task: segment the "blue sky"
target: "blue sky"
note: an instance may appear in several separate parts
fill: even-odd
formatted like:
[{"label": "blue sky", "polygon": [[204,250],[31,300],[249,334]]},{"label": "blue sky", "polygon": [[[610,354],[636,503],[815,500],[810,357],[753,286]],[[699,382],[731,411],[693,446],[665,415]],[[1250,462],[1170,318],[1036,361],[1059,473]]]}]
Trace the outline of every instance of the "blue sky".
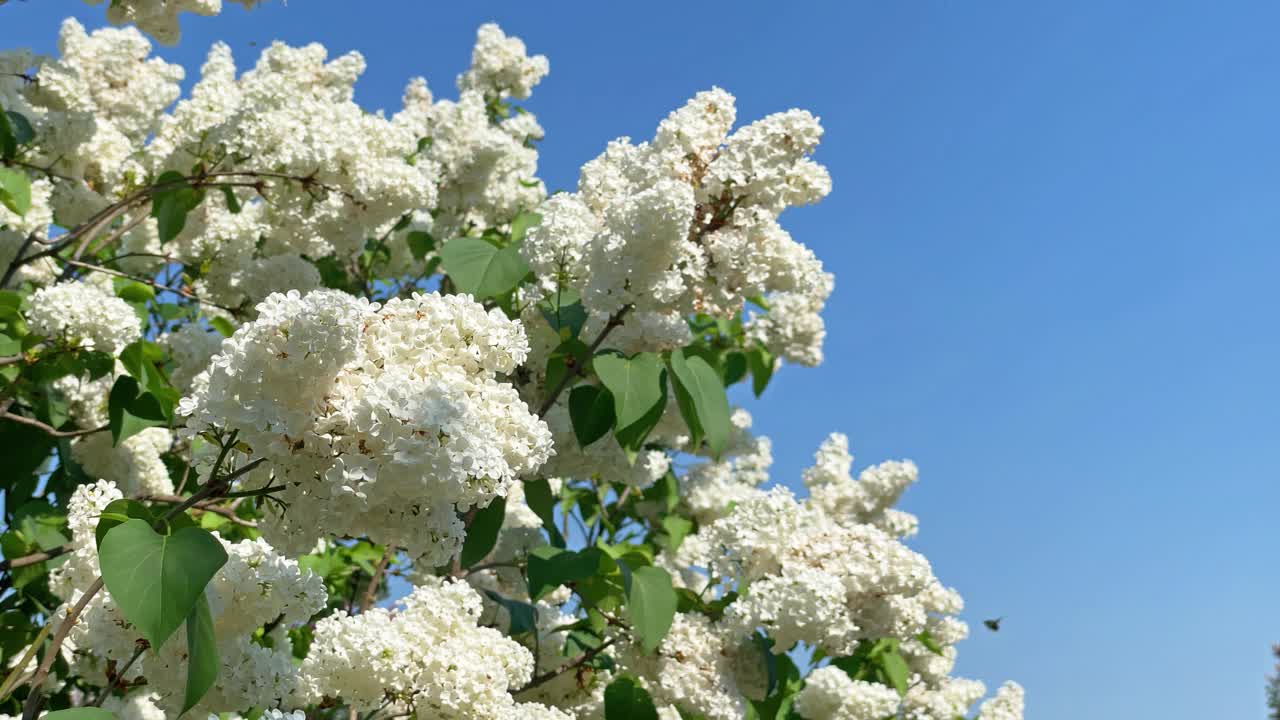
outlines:
[{"label": "blue sky", "polygon": [[[431,3],[298,0],[185,21],[183,44],[160,53],[195,70],[212,40],[228,40],[244,68],[272,38],[362,51],[370,63],[357,95],[365,106],[396,109],[406,79],[424,74],[437,94],[451,96],[479,23],[494,20],[551,58],[552,71],[529,105],[546,128],[541,174],[552,188],[572,188],[580,165],[618,135],[648,138],[661,118],[699,89],[718,84],[738,96],[740,120],[798,106],[820,114],[828,133],[816,157],[831,169],[835,190],[821,205],[788,212],[783,224],[824,259],[838,283],[828,311],[828,363],[818,369],[785,368],[763,400],[749,405],[761,430],[775,438],[775,478],[793,485],[819,442],[832,429],[848,433],[861,465],[906,456],[922,466],[922,480],[903,501],[922,521],[917,542],[942,578],[964,592],[975,637],[961,646],[959,670],[993,685],[1012,677],[1028,687],[1029,718],[1261,718],[1270,642],[1280,641],[1277,506],[1280,502],[1280,333],[1275,319],[1280,303],[1280,5],[1270,2],[1072,2],[644,3]],[[102,10],[71,1],[39,0],[0,7],[0,45],[52,50],[61,16],[75,13],[91,27],[102,25]],[[1007,616],[998,635],[977,627],[982,617]]]}]

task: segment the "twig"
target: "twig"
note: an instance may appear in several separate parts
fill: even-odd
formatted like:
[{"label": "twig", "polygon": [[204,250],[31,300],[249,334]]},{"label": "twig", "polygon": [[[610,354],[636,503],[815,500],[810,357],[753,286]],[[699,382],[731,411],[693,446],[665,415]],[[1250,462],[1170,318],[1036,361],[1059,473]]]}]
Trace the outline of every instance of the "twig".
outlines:
[{"label": "twig", "polygon": [[[566,372],[554,389],[544,401],[537,414],[539,418],[543,418],[554,405],[558,397],[574,378],[580,375],[584,367],[580,365],[571,372]],[[632,306],[627,305],[613,314],[597,337],[588,348],[588,358],[595,353],[608,335],[614,329],[622,325],[624,316],[629,312]]]},{"label": "twig", "polygon": [[564,673],[577,668],[588,662],[616,642],[617,637],[607,640],[597,647],[589,649],[571,663],[533,678],[527,683],[512,694],[518,694],[527,691],[547,682]]},{"label": "twig", "polygon": [[23,706],[23,720],[36,720],[43,702],[43,694],[40,690],[59,653],[60,648],[77,620],[92,599],[103,588],[103,579],[99,576],[67,614],[56,631],[49,647],[39,667],[29,682],[31,690]]},{"label": "twig", "polygon": [[35,241],[37,237],[37,233],[33,232],[27,236],[19,247],[12,260],[6,269],[2,277],[0,277],[0,288],[6,287],[20,266],[27,262],[22,257],[28,249]]},{"label": "twig", "polygon": [[359,607],[361,613],[365,612],[373,605],[382,576],[388,564],[393,553],[393,548],[388,546],[376,566],[372,577],[362,597]]},{"label": "twig", "polygon": [[68,265],[106,274],[112,276],[126,279],[147,285],[159,290],[176,294],[199,303],[224,310],[231,313],[239,313],[240,309],[218,304],[195,295],[187,290],[162,284],[152,279],[123,272],[90,263],[70,259],[62,261]]},{"label": "twig", "polygon": [[128,670],[151,645],[144,639],[138,639],[135,643],[135,650],[123,667],[113,673],[114,676],[108,675],[108,686],[102,689],[92,706],[100,708],[115,686],[123,686],[123,681]]},{"label": "twig", "polygon": [[[203,501],[195,504],[192,509],[204,512],[210,512],[227,518],[235,524],[246,527],[255,528],[259,525],[255,522],[241,518],[235,513],[233,508],[220,506],[212,501]],[[138,496],[137,500],[171,504],[180,504],[187,499],[179,495],[153,494]]]},{"label": "twig", "polygon": [[43,551],[15,558],[0,561],[0,571],[15,569],[37,564],[62,555],[72,550],[73,546],[69,543]]},{"label": "twig", "polygon": [[49,435],[56,438],[66,438],[77,437],[109,430],[109,424],[94,429],[67,431],[61,431],[36,419],[7,412],[0,413],[0,419],[4,419],[34,427],[40,429]]}]

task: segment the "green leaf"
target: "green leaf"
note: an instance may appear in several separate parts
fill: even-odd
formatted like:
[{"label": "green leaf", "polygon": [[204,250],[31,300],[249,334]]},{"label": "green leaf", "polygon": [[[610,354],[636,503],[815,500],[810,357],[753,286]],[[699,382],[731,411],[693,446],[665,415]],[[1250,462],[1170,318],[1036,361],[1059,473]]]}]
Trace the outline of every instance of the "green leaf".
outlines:
[{"label": "green leaf", "polygon": [[510,235],[512,244],[518,244],[522,241],[530,228],[540,223],[543,217],[538,213],[526,211],[518,214],[511,222],[511,231]]},{"label": "green leaf", "polygon": [[632,678],[625,675],[612,681],[604,690],[605,720],[657,720],[659,716],[653,701],[648,692]]},{"label": "green leaf", "polygon": [[0,482],[5,487],[11,487],[20,480],[24,480],[33,475],[48,458],[55,444],[55,440],[42,430],[33,426],[10,421],[0,421],[0,447],[4,447],[4,459],[0,466]]},{"label": "green leaf", "polygon": [[[670,629],[677,609],[677,597],[669,574],[663,569],[650,566],[643,566],[622,575],[626,581],[627,611],[634,633],[646,654],[654,651]],[[625,566],[619,562],[620,568]]]},{"label": "green leaf", "polygon": [[738,382],[743,379],[748,371],[748,363],[745,353],[734,351],[725,355],[722,370],[723,379],[726,386],[730,386]]},{"label": "green leaf", "polygon": [[608,558],[600,549],[592,547],[577,551],[570,551],[543,545],[529,553],[527,573],[530,599],[536,601],[560,586],[589,578],[599,570],[602,559]]},{"label": "green leaf", "polygon": [[551,492],[547,479],[538,479],[524,484],[526,503],[541,520],[543,527],[547,532],[553,545],[560,548],[565,547],[566,543],[560,531],[556,528],[554,520],[554,510],[555,500]]},{"label": "green leaf", "polygon": [[467,531],[460,557],[461,568],[468,568],[480,561],[492,550],[496,543],[505,517],[506,497],[496,497],[485,507],[478,510],[474,515]]},{"label": "green leaf", "polygon": [[508,610],[510,620],[509,635],[517,635],[535,630],[537,614],[536,607],[528,603],[506,598],[491,590],[484,590],[487,596]]},{"label": "green leaf", "polygon": [[915,636],[918,641],[923,645],[932,653],[940,656],[944,656],[944,648],[931,634],[928,630],[925,630]]},{"label": "green leaf", "polygon": [[436,245],[435,239],[428,233],[424,231],[412,231],[407,234],[407,242],[413,257],[417,260],[421,261]]},{"label": "green leaf", "polygon": [[654,353],[639,353],[629,359],[614,354],[599,354],[593,361],[596,374],[613,396],[615,415],[615,433],[623,447],[632,450],[639,450],[645,438],[660,419],[666,405],[666,389],[665,374],[658,355]]},{"label": "green leaf", "polygon": [[569,395],[569,407],[572,426],[580,447],[585,448],[608,433],[614,423],[614,399],[608,390],[594,385],[583,385],[572,390]]},{"label": "green leaf", "polygon": [[218,673],[219,659],[211,614],[207,599],[201,591],[186,619],[188,662],[187,679],[181,715],[194,707],[213,685]]},{"label": "green leaf", "polygon": [[187,214],[198,206],[203,199],[203,193],[191,186],[183,175],[174,171],[168,171],[159,176],[155,182],[155,186],[164,186],[166,189],[155,192],[152,198],[151,216],[156,218],[159,232],[159,238],[162,244],[174,239],[184,228]]},{"label": "green leaf", "polygon": [[23,145],[29,143],[34,139],[35,135],[34,129],[26,117],[21,114],[14,111],[5,111],[4,118],[8,124],[14,140],[17,145]]},{"label": "green leaf", "polygon": [[52,712],[45,715],[41,716],[42,720],[112,720],[116,717],[112,712],[95,707],[80,707]]},{"label": "green leaf", "polygon": [[759,397],[767,386],[774,371],[775,361],[773,355],[763,348],[756,347],[747,352],[747,361],[752,377],[752,386],[754,395]]},{"label": "green leaf", "polygon": [[136,303],[144,303],[155,298],[155,291],[151,286],[137,281],[126,281],[116,286],[116,295],[127,302]]},{"label": "green leaf", "polygon": [[666,543],[669,552],[674,553],[678,550],[683,540],[689,533],[693,527],[692,521],[677,515],[668,515],[662,518],[662,527],[667,537]]},{"label": "green leaf", "polygon": [[[158,517],[150,508],[139,501],[125,498],[113,501],[105,507],[99,517],[98,523],[95,529],[95,544],[100,547],[103,540],[108,532],[113,528],[131,519],[140,519],[152,526]],[[195,527],[195,523],[185,513],[168,519],[168,533],[184,527]]]},{"label": "green leaf", "polygon": [[227,207],[230,212],[234,214],[238,214],[243,210],[240,202],[236,195],[233,187],[226,185],[220,186]]},{"label": "green leaf", "polygon": [[898,694],[905,696],[908,688],[908,680],[910,673],[908,665],[897,649],[883,653],[879,657],[879,663],[888,684],[897,690]]},{"label": "green leaf", "polygon": [[89,380],[95,380],[101,378],[114,370],[115,358],[108,353],[100,351],[81,351],[79,355],[84,364],[84,368],[89,374]]},{"label": "green leaf", "polygon": [[0,333],[0,356],[13,356],[18,354],[21,350],[21,341],[12,337],[8,334]]},{"label": "green leaf", "polygon": [[677,402],[694,439],[694,448],[698,446],[698,439],[705,437],[708,446],[717,457],[722,453],[728,442],[731,430],[730,413],[727,395],[719,374],[702,358],[688,355],[682,351],[671,352],[670,365],[674,376]]},{"label": "green leaf", "polygon": [[4,167],[0,169],[0,203],[19,216],[25,215],[31,206],[31,188],[30,181],[25,173],[15,169]]},{"label": "green leaf", "polygon": [[548,357],[546,368],[546,386],[552,388],[558,387],[566,374],[571,372],[575,373],[590,362],[590,348],[580,340],[573,338],[566,340],[556,347]]},{"label": "green leaf", "polygon": [[538,303],[538,308],[543,317],[562,339],[575,338],[579,335],[581,330],[587,319],[587,313],[579,298],[577,293],[570,290],[560,290],[555,294]]},{"label": "green leaf", "polygon": [[136,627],[154,648],[159,649],[194,609],[208,582],[228,559],[221,544],[207,531],[192,527],[182,528],[170,535],[160,535],[145,520],[131,519],[107,531],[98,551],[103,581],[125,618]]},{"label": "green leaf", "polygon": [[231,323],[227,318],[219,316],[209,317],[209,325],[224,337],[230,337],[234,334],[235,329]]},{"label": "green leaf", "polygon": [[447,242],[441,251],[447,273],[459,290],[481,299],[495,297],[514,289],[529,271],[529,267],[515,247],[509,247],[500,249],[482,239],[469,237],[460,237]]},{"label": "green leaf", "polygon": [[8,113],[0,113],[0,157],[7,159],[11,159],[16,155],[17,149],[17,143],[13,128]]},{"label": "green leaf", "polygon": [[168,418],[158,399],[149,392],[141,392],[136,379],[126,375],[122,375],[116,379],[108,398],[109,427],[113,440],[113,446],[119,446],[121,442],[149,427],[167,425]]}]

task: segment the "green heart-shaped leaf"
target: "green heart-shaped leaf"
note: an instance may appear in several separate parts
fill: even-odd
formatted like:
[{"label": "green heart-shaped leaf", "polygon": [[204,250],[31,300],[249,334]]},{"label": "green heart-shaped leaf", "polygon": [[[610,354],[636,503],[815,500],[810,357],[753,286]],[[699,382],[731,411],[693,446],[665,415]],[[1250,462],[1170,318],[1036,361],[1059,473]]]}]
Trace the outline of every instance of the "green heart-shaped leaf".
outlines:
[{"label": "green heart-shaped leaf", "polygon": [[99,556],[103,581],[127,620],[135,626],[154,648],[158,649],[185,620],[201,597],[208,582],[228,559],[221,544],[207,530],[191,527],[182,528],[169,535],[160,535],[145,520],[131,519],[109,530],[101,542]]}]

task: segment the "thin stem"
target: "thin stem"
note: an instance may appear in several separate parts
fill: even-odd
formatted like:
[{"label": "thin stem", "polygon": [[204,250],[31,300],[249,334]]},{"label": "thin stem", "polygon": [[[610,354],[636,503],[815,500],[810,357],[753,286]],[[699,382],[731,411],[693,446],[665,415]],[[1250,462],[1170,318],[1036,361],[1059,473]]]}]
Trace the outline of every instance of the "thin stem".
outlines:
[{"label": "thin stem", "polygon": [[72,550],[73,546],[69,543],[43,551],[11,559],[0,561],[0,571],[3,571],[20,568],[40,563],[64,554]]},{"label": "thin stem", "polygon": [[588,662],[616,642],[616,637],[604,642],[600,645],[585,652],[575,660],[566,665],[533,678],[525,685],[514,692],[514,694],[519,694],[539,686],[555,678],[564,673],[577,668]]},{"label": "thin stem", "polygon": [[[204,501],[194,504],[193,509],[203,512],[210,512],[228,518],[231,522],[245,527],[256,528],[258,523],[241,518],[236,514],[233,508],[220,506],[211,501]],[[137,500],[170,504],[179,504],[187,499],[179,495],[156,494],[139,496]]]},{"label": "thin stem", "polygon": [[0,279],[0,288],[6,287],[20,266],[24,263],[23,256],[29,248],[36,240],[37,236],[35,232],[31,232],[23,241],[3,275]]},{"label": "thin stem", "polygon": [[59,654],[60,648],[77,620],[92,599],[103,588],[103,579],[99,576],[71,609],[58,627],[38,669],[29,682],[31,690],[23,706],[23,720],[36,720],[43,703],[43,694],[40,690]]},{"label": "thin stem", "polygon": [[134,275],[94,264],[75,260],[63,260],[67,265],[126,279],[144,284],[165,292],[169,292],[205,305],[218,308],[231,313],[240,313],[239,309],[218,304],[195,295],[187,290],[166,285],[145,277]]},{"label": "thin stem", "polygon": [[376,566],[372,577],[361,600],[359,608],[361,613],[365,612],[373,605],[381,579],[393,553],[393,548],[388,546]]},{"label": "thin stem", "polygon": [[40,429],[50,436],[57,438],[72,438],[108,430],[110,426],[106,425],[97,428],[91,429],[68,431],[61,431],[36,419],[7,412],[0,413],[0,419],[8,420]]},{"label": "thin stem", "polygon": [[100,708],[110,694],[113,688],[122,684],[126,674],[129,669],[151,645],[144,639],[140,639],[135,642],[135,650],[123,667],[113,673],[114,677],[108,675],[108,686],[101,691],[92,706]]},{"label": "thin stem", "polygon": [[[583,366],[575,367],[573,372],[567,372],[544,401],[537,414],[539,418],[543,418],[554,405],[558,397],[571,382],[583,372]],[[595,353],[612,330],[622,325],[624,317],[630,310],[632,306],[627,305],[613,314],[609,319],[600,333],[591,344],[587,353],[589,357]]]}]

